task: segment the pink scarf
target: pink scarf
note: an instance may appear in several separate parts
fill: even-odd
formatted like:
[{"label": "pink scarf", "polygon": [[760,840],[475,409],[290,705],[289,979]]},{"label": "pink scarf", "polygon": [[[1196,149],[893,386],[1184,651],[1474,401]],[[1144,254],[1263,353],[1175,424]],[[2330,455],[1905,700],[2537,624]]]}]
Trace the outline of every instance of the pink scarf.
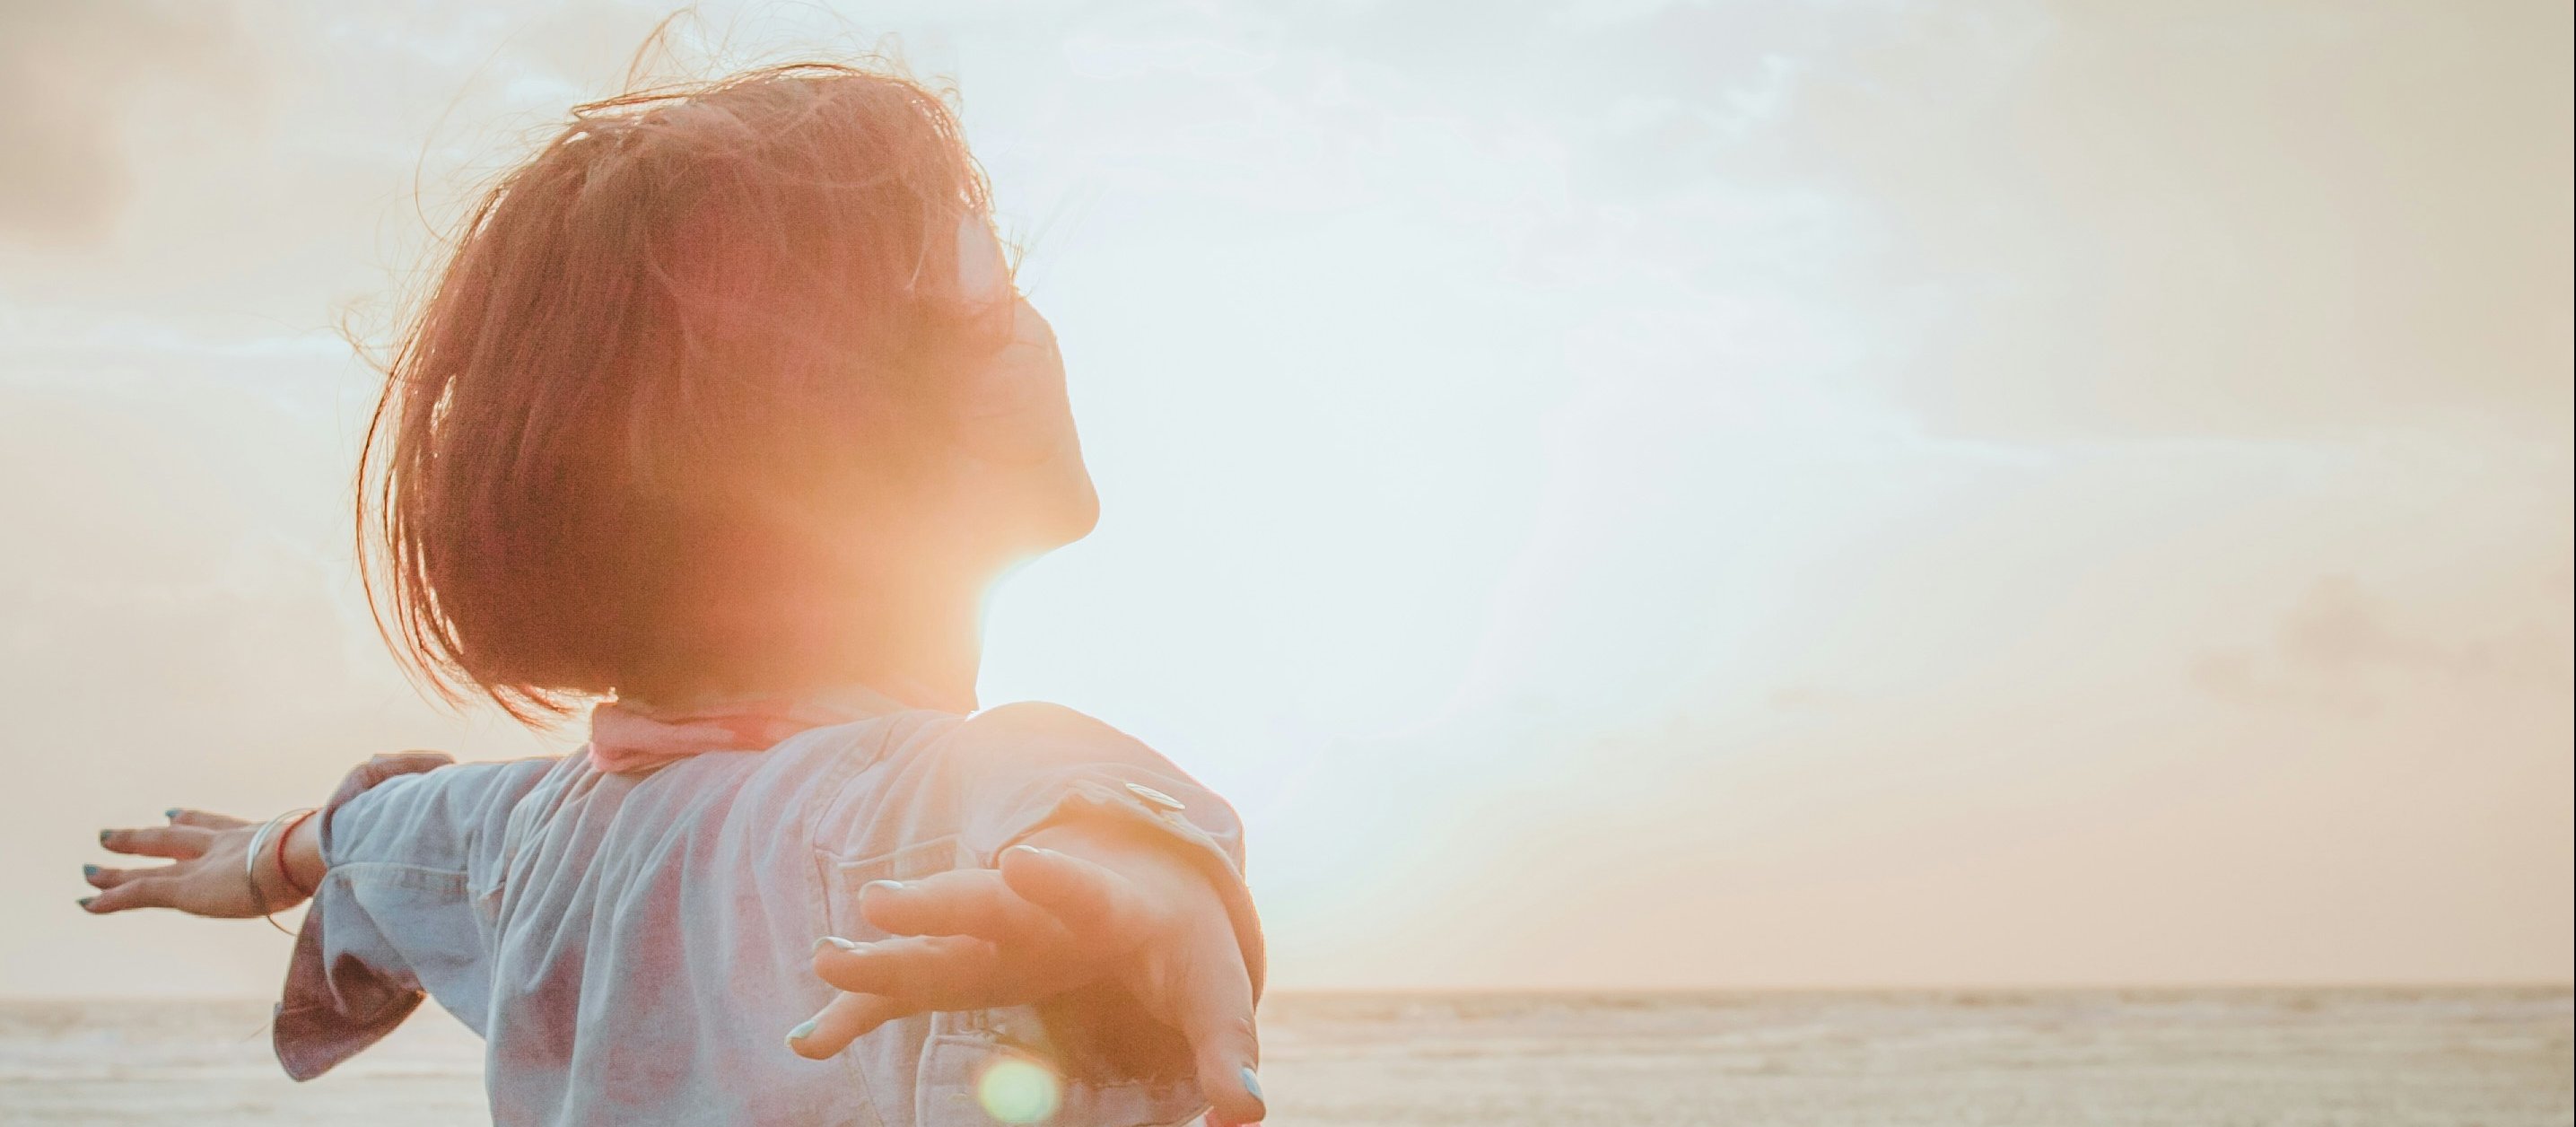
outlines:
[{"label": "pink scarf", "polygon": [[614,701],[597,705],[591,713],[592,737],[585,753],[592,767],[604,773],[640,774],[701,753],[761,751],[805,730],[848,722],[901,708],[888,700],[883,708],[863,707],[855,702],[826,702],[785,697],[721,704],[690,710],[659,710],[640,702]]}]

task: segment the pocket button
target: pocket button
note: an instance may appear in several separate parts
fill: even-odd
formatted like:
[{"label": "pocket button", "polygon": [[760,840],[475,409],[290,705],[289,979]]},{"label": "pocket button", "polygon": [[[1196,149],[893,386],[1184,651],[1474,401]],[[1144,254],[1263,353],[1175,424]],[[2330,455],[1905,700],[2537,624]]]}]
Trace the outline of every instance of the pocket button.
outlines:
[{"label": "pocket button", "polygon": [[1162,791],[1137,783],[1126,783],[1127,790],[1149,804],[1166,811],[1178,812],[1185,809],[1185,804]]}]

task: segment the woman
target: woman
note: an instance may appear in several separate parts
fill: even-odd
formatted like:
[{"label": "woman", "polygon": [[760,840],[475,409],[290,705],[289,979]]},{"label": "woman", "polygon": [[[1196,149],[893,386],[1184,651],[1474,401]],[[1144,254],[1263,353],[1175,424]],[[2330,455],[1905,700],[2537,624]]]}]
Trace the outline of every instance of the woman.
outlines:
[{"label": "woman", "polygon": [[1097,517],[1050,328],[1012,287],[978,172],[941,100],[896,74],[801,64],[579,107],[567,128],[484,197],[396,353],[362,458],[357,524],[372,597],[399,656],[452,699],[479,694],[533,723],[591,704],[591,741],[578,756],[460,765],[428,752],[382,757],[358,768],[322,807],[257,823],[174,809],[166,826],[103,832],[109,850],[173,860],[162,868],[89,868],[94,914],[157,906],[223,918],[266,915],[311,897],[274,1027],[279,1059],[298,1080],[317,1075],[393,1029],[426,993],[487,1039],[492,1114],[504,1123],[1150,1123],[1261,1118],[1253,1008],[1263,970],[1259,928],[1241,877],[1240,827],[1228,805],[1137,741],[1067,709],[1029,703],[975,711],[979,600],[1002,568],[1086,535]]}]

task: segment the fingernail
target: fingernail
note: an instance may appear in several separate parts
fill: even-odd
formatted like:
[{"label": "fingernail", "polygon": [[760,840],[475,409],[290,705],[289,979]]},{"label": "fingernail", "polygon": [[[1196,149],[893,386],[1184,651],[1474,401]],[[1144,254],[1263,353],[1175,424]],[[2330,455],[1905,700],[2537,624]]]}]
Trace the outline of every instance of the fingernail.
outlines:
[{"label": "fingernail", "polygon": [[863,949],[868,945],[836,936],[825,936],[821,941],[844,953],[854,953]]},{"label": "fingernail", "polygon": [[174,820],[181,812],[181,808],[174,807],[165,811],[165,818]]},{"label": "fingernail", "polygon": [[881,889],[890,893],[902,891],[905,887],[902,881],[888,879],[871,881],[862,887],[862,895],[864,896],[875,890]]},{"label": "fingernail", "polygon": [[85,910],[89,909],[95,898],[94,896],[85,896],[77,899],[77,904]]},{"label": "fingernail", "polygon": [[114,831],[103,829],[99,831],[98,837],[99,843],[105,846]]},{"label": "fingernail", "polygon": [[83,871],[85,878],[95,878],[100,872],[102,868],[99,864],[90,863],[83,865]]},{"label": "fingernail", "polygon": [[1261,1103],[1266,1113],[1266,1101],[1254,1070],[1247,1065],[1240,1070],[1239,1077],[1246,1092],[1257,1102]]},{"label": "fingernail", "polygon": [[791,1029],[786,1036],[786,1041],[791,1047],[813,1033],[817,1027],[817,1020],[809,1018]]}]

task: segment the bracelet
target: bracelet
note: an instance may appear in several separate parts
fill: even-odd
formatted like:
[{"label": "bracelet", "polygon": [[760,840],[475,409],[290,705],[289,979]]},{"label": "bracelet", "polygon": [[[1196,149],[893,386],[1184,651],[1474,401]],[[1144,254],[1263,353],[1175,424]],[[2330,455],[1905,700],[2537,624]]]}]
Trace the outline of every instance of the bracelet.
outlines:
[{"label": "bracelet", "polygon": [[[267,821],[256,831],[245,852],[245,878],[252,892],[254,904],[265,906],[266,898],[259,885],[256,875],[257,861],[265,851],[271,834],[276,833],[281,822],[290,817],[308,816],[315,812],[309,809],[286,811]],[[283,934],[292,934],[274,920],[274,909],[263,911],[263,918],[274,928]],[[281,874],[286,875],[289,885],[293,886],[291,874],[286,874],[282,859],[283,835],[279,835],[281,863]]]},{"label": "bracelet", "polygon": [[287,845],[296,831],[306,821],[318,814],[318,809],[306,809],[276,835],[275,857],[280,873],[292,891],[296,893],[299,899],[310,899],[319,889],[303,889],[294,879],[287,861]]}]

